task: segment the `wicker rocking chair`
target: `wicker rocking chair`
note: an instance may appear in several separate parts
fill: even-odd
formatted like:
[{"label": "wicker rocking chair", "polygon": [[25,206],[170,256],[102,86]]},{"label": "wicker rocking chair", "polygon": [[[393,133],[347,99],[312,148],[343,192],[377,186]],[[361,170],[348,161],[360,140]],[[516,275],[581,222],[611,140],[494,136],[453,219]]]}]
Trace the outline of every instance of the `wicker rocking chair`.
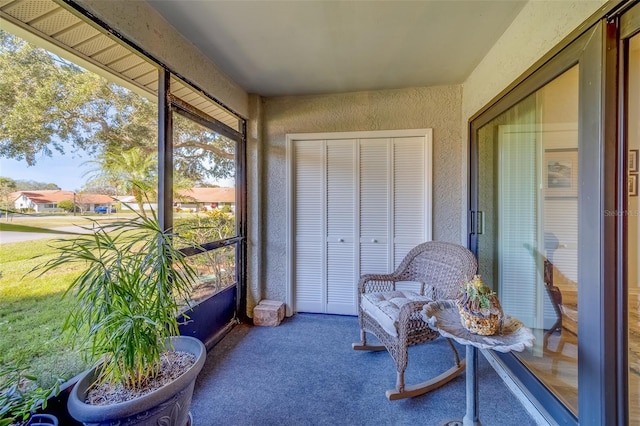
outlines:
[{"label": "wicker rocking chair", "polygon": [[[423,306],[430,301],[456,298],[460,283],[471,278],[476,273],[477,265],[475,257],[468,249],[456,244],[432,241],[421,244],[411,250],[392,274],[368,274],[361,277],[358,284],[359,298],[358,314],[361,333],[361,342],[352,344],[353,349],[370,351],[387,350],[396,364],[397,374],[396,388],[387,391],[386,395],[389,400],[394,400],[422,395],[445,384],[460,374],[465,369],[465,361],[461,362],[457,351],[451,341],[447,339],[454,354],[454,366],[436,377],[417,385],[405,386],[404,375],[408,360],[408,347],[414,345],[434,340],[440,336],[438,332],[432,330],[422,318],[421,311]],[[420,286],[420,292],[397,290],[395,285],[399,282],[417,282]],[[382,345],[371,345],[367,343],[367,332],[375,335]]]}]

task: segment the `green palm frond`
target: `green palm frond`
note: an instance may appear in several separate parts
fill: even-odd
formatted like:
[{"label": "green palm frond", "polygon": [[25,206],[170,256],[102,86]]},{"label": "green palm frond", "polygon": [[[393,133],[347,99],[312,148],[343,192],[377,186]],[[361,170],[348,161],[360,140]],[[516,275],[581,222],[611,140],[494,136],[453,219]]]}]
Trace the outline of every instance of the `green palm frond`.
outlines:
[{"label": "green palm frond", "polygon": [[[69,314],[63,327],[74,334],[76,344],[81,346],[90,359],[101,359],[100,382],[119,382],[128,387],[139,387],[157,368],[168,337],[179,334],[178,316],[182,307],[189,299],[192,288],[196,281],[196,273],[176,246],[180,237],[161,228],[154,212],[150,217],[139,215],[132,219],[123,220],[105,225],[95,222],[84,228],[91,233],[72,240],[57,240],[55,244],[59,255],[34,269],[42,274],[77,262],[85,267],[69,286],[66,293],[74,296],[78,302],[78,308]],[[182,247],[190,244],[180,241]]]}]

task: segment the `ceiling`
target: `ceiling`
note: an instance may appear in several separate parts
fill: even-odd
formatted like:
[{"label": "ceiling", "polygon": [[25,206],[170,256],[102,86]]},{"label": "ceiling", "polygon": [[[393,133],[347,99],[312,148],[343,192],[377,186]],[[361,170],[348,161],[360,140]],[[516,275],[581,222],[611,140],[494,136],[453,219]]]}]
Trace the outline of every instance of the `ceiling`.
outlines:
[{"label": "ceiling", "polygon": [[273,0],[251,1],[216,1],[146,0],[172,25],[215,63],[224,72],[249,92],[267,96],[313,94],[456,84],[463,82],[519,13],[527,0],[490,0],[342,1],[277,1]]}]

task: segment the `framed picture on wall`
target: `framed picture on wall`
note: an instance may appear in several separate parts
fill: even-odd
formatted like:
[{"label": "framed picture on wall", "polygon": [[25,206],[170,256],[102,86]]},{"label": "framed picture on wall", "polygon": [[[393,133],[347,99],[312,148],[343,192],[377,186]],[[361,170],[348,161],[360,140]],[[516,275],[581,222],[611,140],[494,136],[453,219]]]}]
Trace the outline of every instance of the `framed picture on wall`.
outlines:
[{"label": "framed picture on wall", "polygon": [[628,181],[628,195],[631,196],[638,196],[638,174],[636,173],[631,173],[633,174],[629,174]]},{"label": "framed picture on wall", "polygon": [[550,149],[545,151],[544,156],[544,170],[545,192],[545,197],[577,197],[578,193],[578,151],[576,147],[569,149]]},{"label": "framed picture on wall", "polygon": [[629,150],[628,163],[628,169],[630,173],[638,172],[639,171],[638,160],[639,150],[635,149],[631,150]]}]

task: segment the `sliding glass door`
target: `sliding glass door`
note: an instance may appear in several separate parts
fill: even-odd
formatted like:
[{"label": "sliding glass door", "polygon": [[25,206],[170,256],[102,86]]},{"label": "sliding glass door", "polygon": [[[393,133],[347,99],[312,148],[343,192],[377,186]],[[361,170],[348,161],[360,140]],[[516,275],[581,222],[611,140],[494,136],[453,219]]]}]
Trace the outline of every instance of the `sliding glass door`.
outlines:
[{"label": "sliding glass door", "polygon": [[609,314],[605,297],[601,293],[604,265],[599,249],[603,240],[603,188],[604,154],[603,113],[599,106],[603,100],[601,88],[603,76],[602,67],[603,24],[598,23],[471,122],[471,222],[470,245],[478,256],[479,272],[498,294],[506,314],[516,317],[533,330],[536,340],[533,347],[520,353],[499,355],[500,361],[507,366],[542,405],[551,418],[563,424],[588,423],[604,417],[606,409],[602,402],[605,387],[604,377],[612,371],[601,351],[606,345],[606,335],[602,325]]},{"label": "sliding glass door", "polygon": [[621,17],[621,51],[623,67],[622,97],[624,101],[622,118],[623,122],[623,139],[622,148],[626,154],[625,168],[627,183],[624,193],[625,205],[624,214],[620,216],[624,224],[626,244],[626,257],[624,264],[626,268],[626,276],[623,285],[626,295],[627,328],[626,332],[627,372],[627,403],[629,424],[640,424],[640,256],[640,200],[638,188],[638,178],[640,170],[640,20],[640,6],[637,6]]},{"label": "sliding glass door", "polygon": [[479,206],[484,228],[478,242],[478,255],[481,273],[487,282],[493,283],[506,313],[516,317],[533,330],[536,338],[534,347],[516,356],[576,417],[578,413],[578,284],[578,203],[579,161],[578,118],[579,66],[575,65],[479,129],[478,134],[479,152],[478,175],[480,189]]},{"label": "sliding glass door", "polygon": [[640,2],[626,2],[609,11],[608,16],[584,31],[485,110],[473,117],[470,124],[471,151],[470,245],[478,257],[480,272],[499,294],[505,312],[522,320],[537,336],[534,347],[521,353],[495,355],[530,394],[548,420],[561,424],[612,425],[640,424],[640,36]]},{"label": "sliding glass door", "polygon": [[627,121],[626,119],[628,147],[628,195],[627,208],[628,263],[627,275],[628,291],[628,344],[629,394],[630,422],[634,424],[640,424],[640,286],[638,276],[638,269],[640,248],[639,229],[640,209],[638,193],[638,154],[640,147],[640,35],[636,35],[628,40],[628,77],[628,100]]},{"label": "sliding glass door", "polygon": [[505,313],[516,317],[533,330],[536,338],[534,347],[516,356],[573,414],[578,415],[578,243],[578,203],[579,161],[578,118],[579,66],[575,65],[479,129],[478,134],[479,163],[478,172],[480,189],[479,204],[483,229],[478,240],[478,256],[480,272],[498,293]]}]

